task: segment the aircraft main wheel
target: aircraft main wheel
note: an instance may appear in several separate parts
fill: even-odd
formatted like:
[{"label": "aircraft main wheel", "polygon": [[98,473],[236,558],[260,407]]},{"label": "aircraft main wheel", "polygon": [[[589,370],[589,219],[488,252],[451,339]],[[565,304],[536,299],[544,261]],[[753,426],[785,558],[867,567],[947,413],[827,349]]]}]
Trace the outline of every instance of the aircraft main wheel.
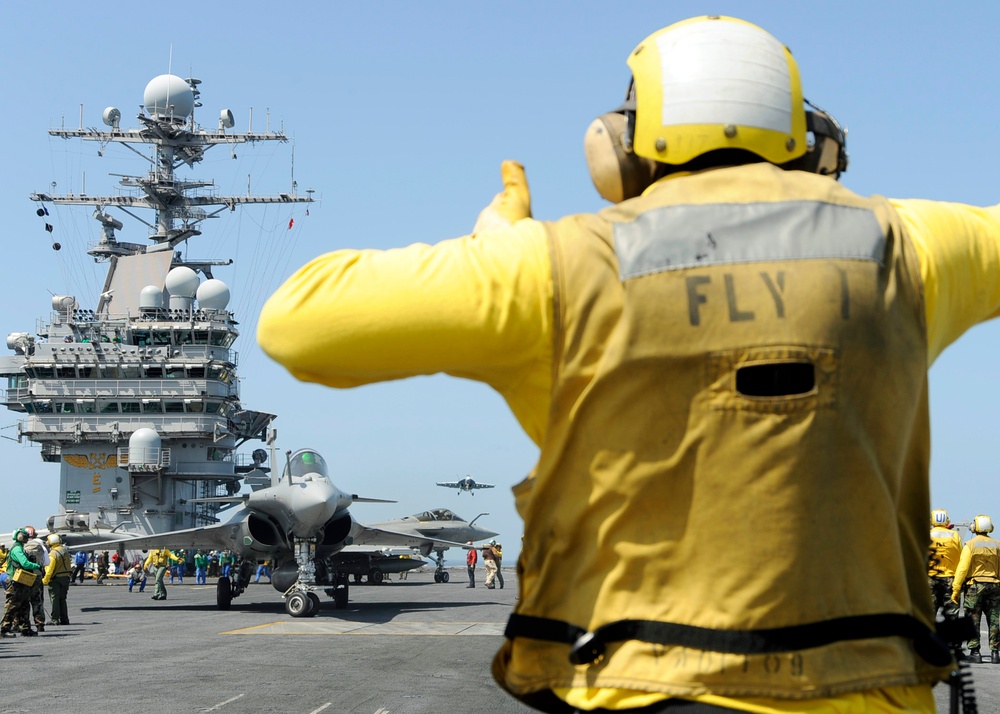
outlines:
[{"label": "aircraft main wheel", "polygon": [[314,617],[318,614],[321,609],[321,601],[319,596],[315,592],[309,591],[308,596],[312,606],[307,616]]},{"label": "aircraft main wheel", "polygon": [[434,575],[434,580],[437,584],[438,583],[442,582],[441,577],[441,572],[435,572]]},{"label": "aircraft main wheel", "polygon": [[441,573],[441,583],[445,583],[449,582],[450,576],[450,574],[446,571],[445,571]]},{"label": "aircraft main wheel", "polygon": [[288,614],[296,618],[308,616],[312,603],[306,592],[296,591],[286,598],[285,604]]},{"label": "aircraft main wheel", "polygon": [[220,577],[217,583],[217,605],[220,610],[229,610],[231,606],[232,596],[232,591],[229,577]]},{"label": "aircraft main wheel", "polygon": [[374,584],[381,584],[383,580],[383,574],[381,570],[377,568],[372,568],[369,572],[369,581]]},{"label": "aircraft main wheel", "polygon": [[335,609],[344,609],[347,607],[349,599],[349,591],[347,585],[336,589],[333,596]]}]

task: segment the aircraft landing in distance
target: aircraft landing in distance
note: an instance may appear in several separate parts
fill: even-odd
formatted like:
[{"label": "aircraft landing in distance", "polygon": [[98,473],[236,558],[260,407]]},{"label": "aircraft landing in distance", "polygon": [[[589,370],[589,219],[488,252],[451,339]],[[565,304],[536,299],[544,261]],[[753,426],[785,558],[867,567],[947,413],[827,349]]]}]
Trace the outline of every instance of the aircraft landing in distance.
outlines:
[{"label": "aircraft landing in distance", "polygon": [[458,489],[459,496],[464,491],[475,495],[475,490],[480,489],[494,488],[494,484],[481,483],[476,481],[469,476],[457,481],[445,482],[437,482],[438,486]]}]

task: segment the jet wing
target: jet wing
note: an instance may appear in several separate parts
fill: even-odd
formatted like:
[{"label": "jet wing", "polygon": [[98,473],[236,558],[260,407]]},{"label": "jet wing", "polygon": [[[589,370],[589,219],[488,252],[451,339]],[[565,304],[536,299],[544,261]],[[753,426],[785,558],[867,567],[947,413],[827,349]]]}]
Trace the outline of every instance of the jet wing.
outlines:
[{"label": "jet wing", "polygon": [[109,550],[123,544],[126,548],[136,550],[147,550],[165,547],[172,549],[182,548],[191,549],[236,549],[239,545],[234,540],[239,528],[229,523],[201,527],[172,531],[154,535],[137,537],[124,537],[76,545],[69,543],[70,550]]},{"label": "jet wing", "polygon": [[485,488],[493,488],[496,486],[493,484],[489,484],[481,483],[477,482],[472,488],[478,489]]},{"label": "jet wing", "polygon": [[437,482],[436,485],[444,487],[453,488],[459,488],[461,484],[458,482]]},{"label": "jet wing", "polygon": [[352,535],[352,544],[356,546],[376,546],[380,547],[389,546],[418,547],[430,545],[433,549],[450,548],[470,549],[474,547],[464,543],[432,538],[416,533],[409,533],[381,528],[375,528],[358,524],[359,528]]}]

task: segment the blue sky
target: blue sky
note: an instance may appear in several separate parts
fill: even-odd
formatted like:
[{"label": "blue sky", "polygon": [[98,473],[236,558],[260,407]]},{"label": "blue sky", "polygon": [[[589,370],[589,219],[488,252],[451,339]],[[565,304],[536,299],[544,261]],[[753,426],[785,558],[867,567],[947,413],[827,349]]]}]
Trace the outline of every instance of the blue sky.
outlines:
[{"label": "blue sky", "polygon": [[[0,186],[8,261],[0,285],[0,334],[30,330],[49,312],[50,294],[75,294],[82,307],[94,308],[105,269],[83,253],[99,230],[85,207],[54,210],[55,234],[45,233],[28,195],[35,190],[110,192],[118,180],[109,174],[137,172],[141,159],[113,145],[99,159],[96,145],[48,137],[49,127],[80,125],[98,126],[104,106],[119,106],[125,126],[133,126],[146,82],[167,71],[203,80],[199,123],[213,129],[221,108],[233,110],[237,131],[247,131],[251,107],[254,130],[280,126],[294,139],[294,179],[320,199],[305,217],[303,207],[247,208],[209,223],[187,250],[189,257],[237,259],[234,266],[215,273],[230,285],[243,334],[238,343],[245,406],[276,413],[280,449],[310,446],[323,452],[339,487],[366,496],[398,499],[397,505],[361,504],[353,512],[361,520],[379,520],[446,505],[469,519],[480,512],[513,556],[522,530],[508,489],[529,471],[538,455],[496,394],[481,384],[431,376],[342,392],[298,383],[265,357],[253,341],[257,310],[280,281],[313,256],[341,247],[385,248],[454,237],[469,232],[479,211],[499,188],[499,162],[516,158],[526,165],[536,218],[548,219],[605,206],[591,185],[582,153],[582,134],[592,118],[620,103],[630,76],[624,59],[652,31],[695,14],[731,14],[758,23],[789,46],[798,60],[806,95],[849,127],[850,169],[842,181],[859,193],[991,204],[1000,199],[994,156],[1000,152],[1000,100],[991,74],[1000,64],[1000,9],[988,3],[962,4],[960,13],[939,3],[661,2],[547,2],[512,0],[505,3],[391,2],[301,4],[191,5],[165,20],[146,5],[27,6],[5,12],[0,58],[5,69]],[[1000,490],[995,485],[998,457],[1000,324],[985,324],[948,349],[931,370],[933,501],[960,521],[985,511],[1000,519]],[[0,524],[43,523],[58,503],[58,465],[41,462],[37,448],[0,438]],[[215,147],[191,177],[214,178],[220,193],[243,193],[250,178],[256,193],[286,191],[292,179],[290,146],[271,144],[229,152]],[[433,485],[467,475],[499,485],[472,498]],[[1,412],[0,436],[15,436],[16,413]],[[120,235],[122,240],[142,240],[146,230],[132,221]]]}]

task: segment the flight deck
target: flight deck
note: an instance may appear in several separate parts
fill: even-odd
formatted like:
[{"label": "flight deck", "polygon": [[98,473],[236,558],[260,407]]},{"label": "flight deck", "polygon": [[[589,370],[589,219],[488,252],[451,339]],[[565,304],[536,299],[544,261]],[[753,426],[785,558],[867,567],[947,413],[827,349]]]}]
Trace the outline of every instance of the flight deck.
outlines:
[{"label": "flight deck", "polygon": [[[0,663],[7,681],[22,683],[5,689],[3,710],[7,712],[97,714],[120,711],[147,714],[186,712],[317,714],[521,713],[534,711],[502,692],[490,677],[490,665],[518,592],[514,568],[504,568],[505,589],[485,589],[480,568],[476,589],[468,589],[464,567],[451,567],[449,583],[434,582],[434,568],[428,567],[401,580],[396,574],[380,585],[356,584],[347,609],[334,609],[332,601],[324,599],[321,611],[313,618],[292,618],[286,613],[282,596],[263,581],[253,585],[225,611],[217,609],[215,584],[167,584],[168,600],[152,602],[152,579],[143,593],[129,592],[122,578],[100,587],[91,581],[70,588],[68,600],[71,626],[49,626],[36,638],[0,639]],[[1000,712],[1000,665],[972,664],[979,712]],[[934,691],[940,712],[948,712],[949,690],[941,684]]]}]

